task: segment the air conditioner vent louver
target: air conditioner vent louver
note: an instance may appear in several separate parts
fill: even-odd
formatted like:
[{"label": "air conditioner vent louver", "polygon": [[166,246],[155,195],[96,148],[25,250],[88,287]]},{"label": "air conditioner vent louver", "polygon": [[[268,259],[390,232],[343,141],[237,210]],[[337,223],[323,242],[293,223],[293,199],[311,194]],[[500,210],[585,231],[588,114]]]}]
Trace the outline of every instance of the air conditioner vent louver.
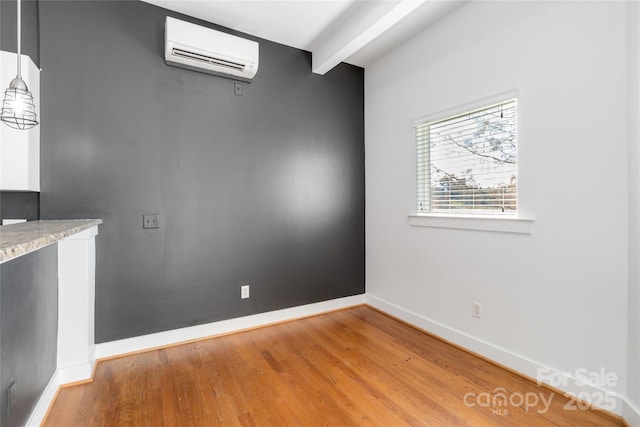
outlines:
[{"label": "air conditioner vent louver", "polygon": [[176,56],[189,59],[196,61],[228,68],[233,69],[240,71],[245,71],[245,65],[229,61],[226,61],[222,59],[187,51],[181,49],[173,48],[172,51],[173,55]]},{"label": "air conditioner vent louver", "polygon": [[245,39],[208,28],[167,17],[166,21],[165,44],[165,60],[169,65],[240,80],[248,81],[255,76],[259,63],[259,46],[257,42]]}]

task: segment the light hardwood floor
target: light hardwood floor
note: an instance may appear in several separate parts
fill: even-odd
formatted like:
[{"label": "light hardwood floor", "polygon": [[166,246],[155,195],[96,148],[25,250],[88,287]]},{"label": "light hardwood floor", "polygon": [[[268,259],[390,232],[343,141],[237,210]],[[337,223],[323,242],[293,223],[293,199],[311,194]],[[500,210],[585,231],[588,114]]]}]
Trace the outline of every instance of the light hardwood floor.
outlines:
[{"label": "light hardwood floor", "polygon": [[[44,426],[340,426],[604,426],[625,425],[618,419],[598,410],[566,410],[567,399],[486,361],[365,306],[361,306],[300,320],[177,346],[99,362],[93,382],[62,389],[52,407]],[[552,402],[546,412],[542,401],[528,409],[519,397],[528,397],[531,403],[534,395]],[[499,398],[494,406],[486,406],[486,397],[497,398],[501,392],[506,396],[506,406]]]}]

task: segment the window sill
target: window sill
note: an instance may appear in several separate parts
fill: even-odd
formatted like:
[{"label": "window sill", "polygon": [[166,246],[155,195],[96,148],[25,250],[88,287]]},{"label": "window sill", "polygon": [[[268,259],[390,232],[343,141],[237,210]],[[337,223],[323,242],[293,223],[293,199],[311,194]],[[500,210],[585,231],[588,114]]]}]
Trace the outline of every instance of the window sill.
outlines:
[{"label": "window sill", "polygon": [[496,232],[526,234],[531,234],[533,226],[533,219],[497,216],[476,216],[433,214],[413,214],[409,216],[409,224],[413,226],[454,229]]}]

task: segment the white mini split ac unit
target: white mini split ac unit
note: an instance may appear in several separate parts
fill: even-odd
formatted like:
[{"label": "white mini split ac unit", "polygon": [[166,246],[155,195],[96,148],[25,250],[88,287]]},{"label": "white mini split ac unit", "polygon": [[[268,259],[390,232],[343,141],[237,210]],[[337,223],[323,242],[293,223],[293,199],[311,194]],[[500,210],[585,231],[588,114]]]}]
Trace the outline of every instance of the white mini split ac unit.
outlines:
[{"label": "white mini split ac unit", "polygon": [[239,80],[248,81],[254,77],[257,71],[259,63],[259,46],[257,42],[252,41],[173,18],[167,16],[165,32],[165,59],[168,64],[192,70]]}]

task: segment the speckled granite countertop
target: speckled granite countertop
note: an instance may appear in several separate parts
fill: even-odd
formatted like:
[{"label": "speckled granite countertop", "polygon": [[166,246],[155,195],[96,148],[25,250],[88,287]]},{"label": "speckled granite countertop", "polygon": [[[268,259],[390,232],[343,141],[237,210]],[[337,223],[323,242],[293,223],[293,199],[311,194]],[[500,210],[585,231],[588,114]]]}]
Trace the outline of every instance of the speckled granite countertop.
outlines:
[{"label": "speckled granite countertop", "polygon": [[0,226],[0,262],[4,262],[33,251],[103,223],[101,219],[80,219],[78,220],[54,220],[32,221],[23,223]]}]

